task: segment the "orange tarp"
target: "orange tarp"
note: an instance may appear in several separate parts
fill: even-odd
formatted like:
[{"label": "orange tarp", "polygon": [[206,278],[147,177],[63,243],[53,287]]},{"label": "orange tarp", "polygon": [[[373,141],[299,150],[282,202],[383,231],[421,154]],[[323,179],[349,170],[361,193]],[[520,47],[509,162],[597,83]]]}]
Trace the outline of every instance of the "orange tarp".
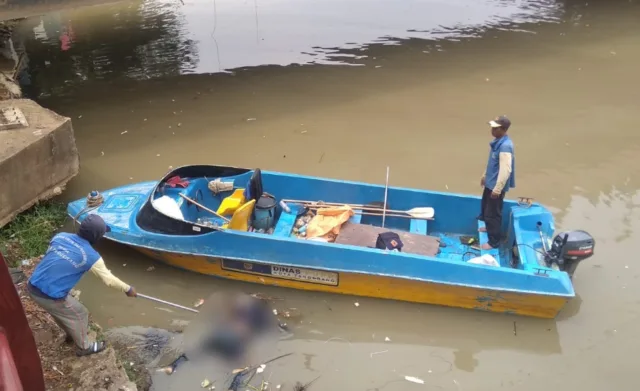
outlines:
[{"label": "orange tarp", "polygon": [[307,225],[306,236],[307,238],[320,237],[325,237],[330,234],[337,236],[340,231],[341,225],[347,221],[354,213],[350,206],[346,206],[334,207],[330,207],[319,209],[316,214]]}]

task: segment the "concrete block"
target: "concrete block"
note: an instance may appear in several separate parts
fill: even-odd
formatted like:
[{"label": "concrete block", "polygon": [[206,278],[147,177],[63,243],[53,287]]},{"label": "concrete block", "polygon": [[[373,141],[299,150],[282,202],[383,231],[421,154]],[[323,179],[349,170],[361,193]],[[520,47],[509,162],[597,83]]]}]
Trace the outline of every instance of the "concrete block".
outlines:
[{"label": "concrete block", "polygon": [[70,118],[61,116],[27,99],[0,101],[0,110],[11,107],[17,107],[24,115],[29,126],[0,131],[0,227],[4,226],[18,214],[39,202],[60,194],[69,180],[79,172],[79,155]]}]

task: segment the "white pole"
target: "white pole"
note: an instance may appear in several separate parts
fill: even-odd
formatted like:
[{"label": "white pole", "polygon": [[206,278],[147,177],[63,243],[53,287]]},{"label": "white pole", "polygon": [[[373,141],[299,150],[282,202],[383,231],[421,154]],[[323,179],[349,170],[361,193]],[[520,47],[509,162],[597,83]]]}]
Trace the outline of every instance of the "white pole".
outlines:
[{"label": "white pole", "polygon": [[385,189],[384,198],[383,212],[382,221],[382,226],[384,229],[386,213],[387,205],[387,197],[389,178],[389,166],[387,166],[386,175]]}]

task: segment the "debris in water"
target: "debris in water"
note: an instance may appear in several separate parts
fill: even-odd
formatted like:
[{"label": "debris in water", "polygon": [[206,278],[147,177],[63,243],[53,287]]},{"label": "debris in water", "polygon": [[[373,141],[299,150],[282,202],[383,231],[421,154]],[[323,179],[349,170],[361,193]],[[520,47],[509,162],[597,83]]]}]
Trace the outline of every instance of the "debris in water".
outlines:
[{"label": "debris in water", "polygon": [[181,127],[181,123],[178,123],[177,126],[180,127]]},{"label": "debris in water", "polygon": [[149,272],[154,270],[156,268],[153,266],[151,266],[147,268],[146,271]]},{"label": "debris in water", "polygon": [[376,70],[377,68],[381,68],[383,66],[379,65],[377,65],[375,66]]},{"label": "debris in water", "polygon": [[390,342],[391,341],[389,337],[385,337],[385,342]]},{"label": "debris in water", "polygon": [[278,314],[278,313],[277,309],[273,309],[273,314],[277,316]]},{"label": "debris in water", "polygon": [[158,372],[163,372],[168,375],[171,375],[173,372],[173,368],[170,366],[169,366],[155,370]]},{"label": "debris in water", "polygon": [[210,387],[211,383],[208,379],[204,379],[201,383],[201,387],[204,388]]},{"label": "debris in water", "polygon": [[249,122],[250,121],[255,121],[258,119],[254,118],[248,118],[245,120]]},{"label": "debris in water", "polygon": [[147,121],[147,118],[144,118],[143,121]]},{"label": "debris in water", "polygon": [[82,117],[82,115],[80,115],[76,118],[81,119]]},{"label": "debris in water", "polygon": [[424,384],[424,381],[421,379],[415,377],[409,376],[404,376],[405,380],[415,383],[420,384]]},{"label": "debris in water", "polygon": [[485,81],[488,82],[491,80],[488,78],[486,78]]},{"label": "debris in water", "polygon": [[379,354],[380,354],[388,352],[388,350],[386,350],[382,351],[374,352],[370,353],[370,358],[373,358],[374,355]]},{"label": "debris in water", "polygon": [[317,377],[311,381],[303,385],[299,382],[296,383],[293,389],[295,390],[293,391],[304,391],[308,390],[308,389],[312,383],[313,383],[321,376],[319,376]]},{"label": "debris in water", "polygon": [[627,265],[625,265],[625,269],[628,269],[630,267]]},{"label": "debris in water", "polygon": [[360,303],[356,302],[353,304],[357,307],[359,307],[359,304]]},{"label": "debris in water", "polygon": [[127,264],[125,263],[121,266],[126,267]]},{"label": "debris in water", "polygon": [[121,135],[123,135],[129,132],[126,130],[122,132],[121,131]]},{"label": "debris in water", "polygon": [[280,311],[278,312],[278,311],[274,309],[274,313],[277,312],[281,315],[285,318],[291,318],[300,317],[301,315],[300,311],[296,308],[289,308],[291,309]]},{"label": "debris in water", "polygon": [[158,157],[160,157],[160,154],[155,155]]},{"label": "debris in water", "polygon": [[251,297],[262,300],[285,300],[282,298],[278,297],[270,296],[260,293],[255,293],[250,295]]},{"label": "debris in water", "polygon": [[610,53],[611,55],[615,55],[618,54],[614,51],[611,51]]},{"label": "debris in water", "polygon": [[200,298],[202,299],[200,299],[195,302],[194,301],[193,307],[196,308],[197,308],[203,305],[204,303],[204,299]]},{"label": "debris in water", "polygon": [[232,370],[231,374],[235,374],[246,371],[250,368],[248,367],[244,367],[246,368],[239,368]]},{"label": "debris in water", "polygon": [[105,155],[104,151],[101,151],[101,156],[104,156]]},{"label": "debris in water", "polygon": [[276,389],[281,389],[281,385],[279,383],[276,387]]},{"label": "debris in water", "polygon": [[256,373],[262,373],[266,367],[266,365],[262,364],[256,369]]}]

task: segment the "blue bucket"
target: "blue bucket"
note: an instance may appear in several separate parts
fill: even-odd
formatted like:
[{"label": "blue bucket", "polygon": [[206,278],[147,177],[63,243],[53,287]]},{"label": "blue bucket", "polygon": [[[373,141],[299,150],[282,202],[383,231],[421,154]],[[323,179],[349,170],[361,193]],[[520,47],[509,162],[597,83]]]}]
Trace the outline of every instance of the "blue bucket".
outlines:
[{"label": "blue bucket", "polygon": [[255,230],[261,229],[266,231],[275,226],[276,199],[271,196],[263,194],[260,198],[255,205],[253,226]]}]

